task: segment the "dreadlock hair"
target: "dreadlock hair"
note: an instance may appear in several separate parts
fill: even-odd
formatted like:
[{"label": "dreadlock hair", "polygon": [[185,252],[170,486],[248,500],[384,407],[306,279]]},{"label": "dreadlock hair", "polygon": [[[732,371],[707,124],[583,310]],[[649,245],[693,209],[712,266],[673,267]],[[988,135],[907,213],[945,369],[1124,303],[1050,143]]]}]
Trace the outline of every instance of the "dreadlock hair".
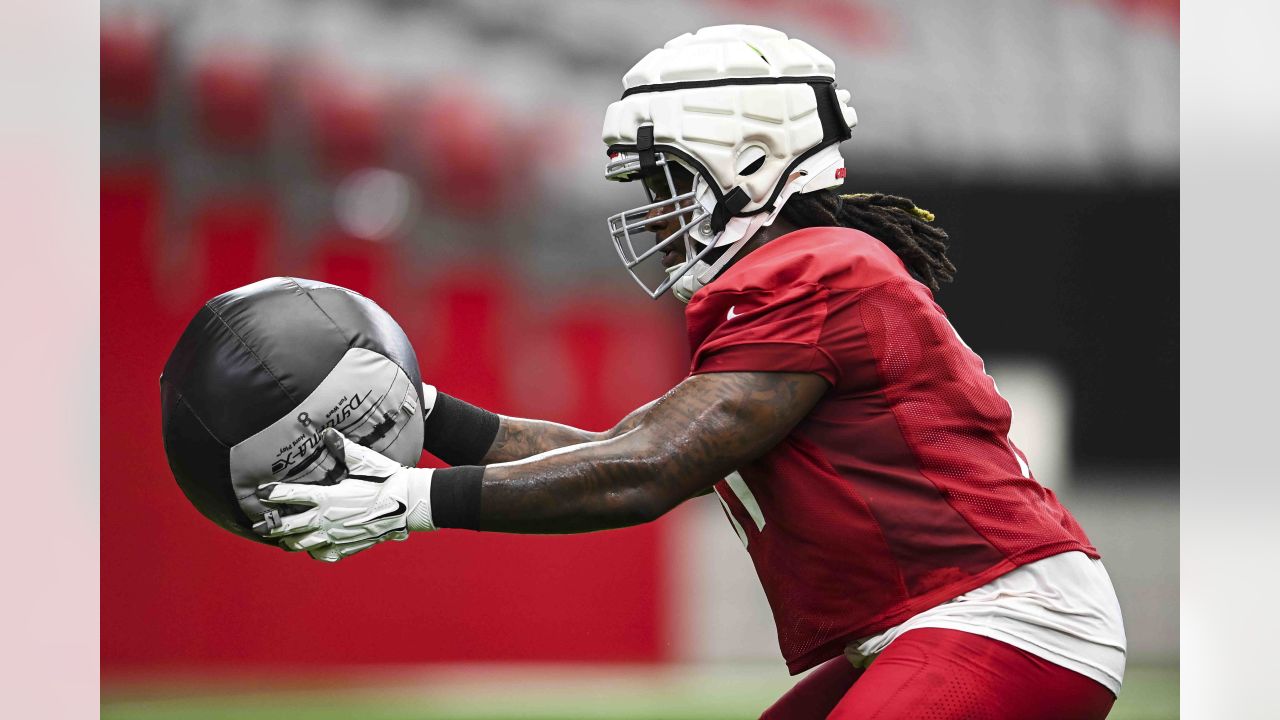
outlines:
[{"label": "dreadlock hair", "polygon": [[781,209],[781,216],[798,227],[838,226],[861,230],[880,240],[897,254],[912,273],[934,291],[940,289],[940,282],[952,282],[956,269],[946,254],[949,238],[946,232],[930,223],[935,219],[933,213],[918,207],[911,200],[898,196],[875,193],[840,195],[830,188],[791,196]]}]

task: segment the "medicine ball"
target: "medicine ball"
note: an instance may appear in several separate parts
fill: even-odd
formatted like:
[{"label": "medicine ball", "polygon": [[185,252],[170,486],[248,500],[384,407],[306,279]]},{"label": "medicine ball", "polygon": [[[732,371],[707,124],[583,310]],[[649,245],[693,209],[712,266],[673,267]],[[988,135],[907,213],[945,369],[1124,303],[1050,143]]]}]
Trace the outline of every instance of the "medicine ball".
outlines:
[{"label": "medicine ball", "polygon": [[172,473],[188,499],[208,519],[240,536],[274,545],[250,531],[268,509],[255,496],[256,487],[267,482],[334,483],[342,471],[323,447],[318,436],[325,427],[334,427],[353,440],[406,465],[416,466],[423,448],[422,389],[416,354],[400,326],[374,302],[350,290],[316,281],[277,276],[222,294],[205,303],[184,331],[166,363],[161,378],[163,444]]}]

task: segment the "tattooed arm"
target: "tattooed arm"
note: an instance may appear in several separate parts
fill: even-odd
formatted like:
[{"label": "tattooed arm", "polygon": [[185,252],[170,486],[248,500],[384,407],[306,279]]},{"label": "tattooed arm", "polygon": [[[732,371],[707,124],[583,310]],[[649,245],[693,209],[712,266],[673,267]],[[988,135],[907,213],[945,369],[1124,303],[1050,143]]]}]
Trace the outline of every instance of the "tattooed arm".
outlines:
[{"label": "tattooed arm", "polygon": [[653,401],[631,412],[612,429],[602,432],[592,432],[547,421],[501,416],[496,437],[480,464],[487,465],[522,460],[548,451],[579,444],[610,439],[628,431],[637,426],[644,415],[657,401]]},{"label": "tattooed arm", "polygon": [[701,374],[688,378],[662,398],[630,415],[619,427],[592,440],[518,461],[489,465],[483,473],[479,522],[481,530],[522,533],[576,533],[634,525],[654,520],[688,498],[706,490],[731,471],[771,450],[811,410],[829,386],[816,374],[741,372]]},{"label": "tattooed arm", "polygon": [[292,550],[306,550],[315,558],[335,562],[385,541],[406,539],[410,532],[449,527],[518,533],[575,533],[629,526],[654,520],[688,498],[709,489],[726,474],[771,450],[814,407],[829,385],[817,374],[740,372],[691,376],[662,398],[636,412],[601,439],[565,447],[514,462],[436,470],[405,467],[328,429],[322,434],[325,446],[349,475],[336,485],[271,483],[258,487],[258,497],[270,504],[309,506],[300,512],[267,514],[253,529]]}]

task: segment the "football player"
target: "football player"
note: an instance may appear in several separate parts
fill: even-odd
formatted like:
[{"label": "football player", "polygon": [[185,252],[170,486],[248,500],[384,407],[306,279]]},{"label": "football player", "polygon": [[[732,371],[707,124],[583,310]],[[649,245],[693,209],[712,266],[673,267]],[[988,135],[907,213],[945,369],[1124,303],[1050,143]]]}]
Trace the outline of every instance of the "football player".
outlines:
[{"label": "football player", "polygon": [[[606,432],[589,432],[549,422],[497,416],[427,386],[426,448],[453,466],[438,470],[403,467],[327,429],[323,442],[345,465],[348,477],[333,486],[271,484],[258,491],[266,502],[310,508],[255,528],[286,546],[332,562],[389,540],[443,527],[515,533],[591,532],[649,522],[693,496],[715,492],[753,561],[773,612],[782,653],[792,674],[818,668],[764,713],[766,718],[952,718],[1089,720],[1106,717],[1123,680],[1125,638],[1116,596],[1098,553],[1070,513],[1033,477],[1027,460],[1007,437],[1012,413],[978,357],[959,337],[931,295],[955,271],[931,214],[900,197],[836,194],[846,172],[838,147],[857,122],[848,91],[837,88],[832,60],[800,40],[756,26],[720,26],[681,36],[648,54],[625,75],[623,97],[609,107],[604,123],[608,179],[640,182],[648,200],[608,219],[612,241],[629,273],[655,298],[669,291],[684,302],[693,356],[689,377]],[[665,267],[661,282],[647,284],[638,268],[653,261]]]}]

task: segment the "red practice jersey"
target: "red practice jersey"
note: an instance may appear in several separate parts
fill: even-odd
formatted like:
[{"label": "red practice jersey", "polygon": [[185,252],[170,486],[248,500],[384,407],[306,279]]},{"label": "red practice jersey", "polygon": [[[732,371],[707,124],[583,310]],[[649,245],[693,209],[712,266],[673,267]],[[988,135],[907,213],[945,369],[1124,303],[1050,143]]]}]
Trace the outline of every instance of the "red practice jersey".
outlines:
[{"label": "red practice jersey", "polygon": [[853,229],[826,227],[799,230],[776,239],[731,266],[714,283],[695,294],[686,310],[693,356],[691,373],[746,371],[810,372],[823,376],[832,387],[803,421],[776,447],[714,487],[751,556],[772,609],[783,655],[793,675],[841,653],[847,641],[878,633],[1029,562],[1071,550],[1099,557],[1080,526],[1050,491],[1036,482],[1019,450],[1007,439],[1012,413],[980,359],[958,336],[926,287],[911,277],[896,254],[871,236]]}]

